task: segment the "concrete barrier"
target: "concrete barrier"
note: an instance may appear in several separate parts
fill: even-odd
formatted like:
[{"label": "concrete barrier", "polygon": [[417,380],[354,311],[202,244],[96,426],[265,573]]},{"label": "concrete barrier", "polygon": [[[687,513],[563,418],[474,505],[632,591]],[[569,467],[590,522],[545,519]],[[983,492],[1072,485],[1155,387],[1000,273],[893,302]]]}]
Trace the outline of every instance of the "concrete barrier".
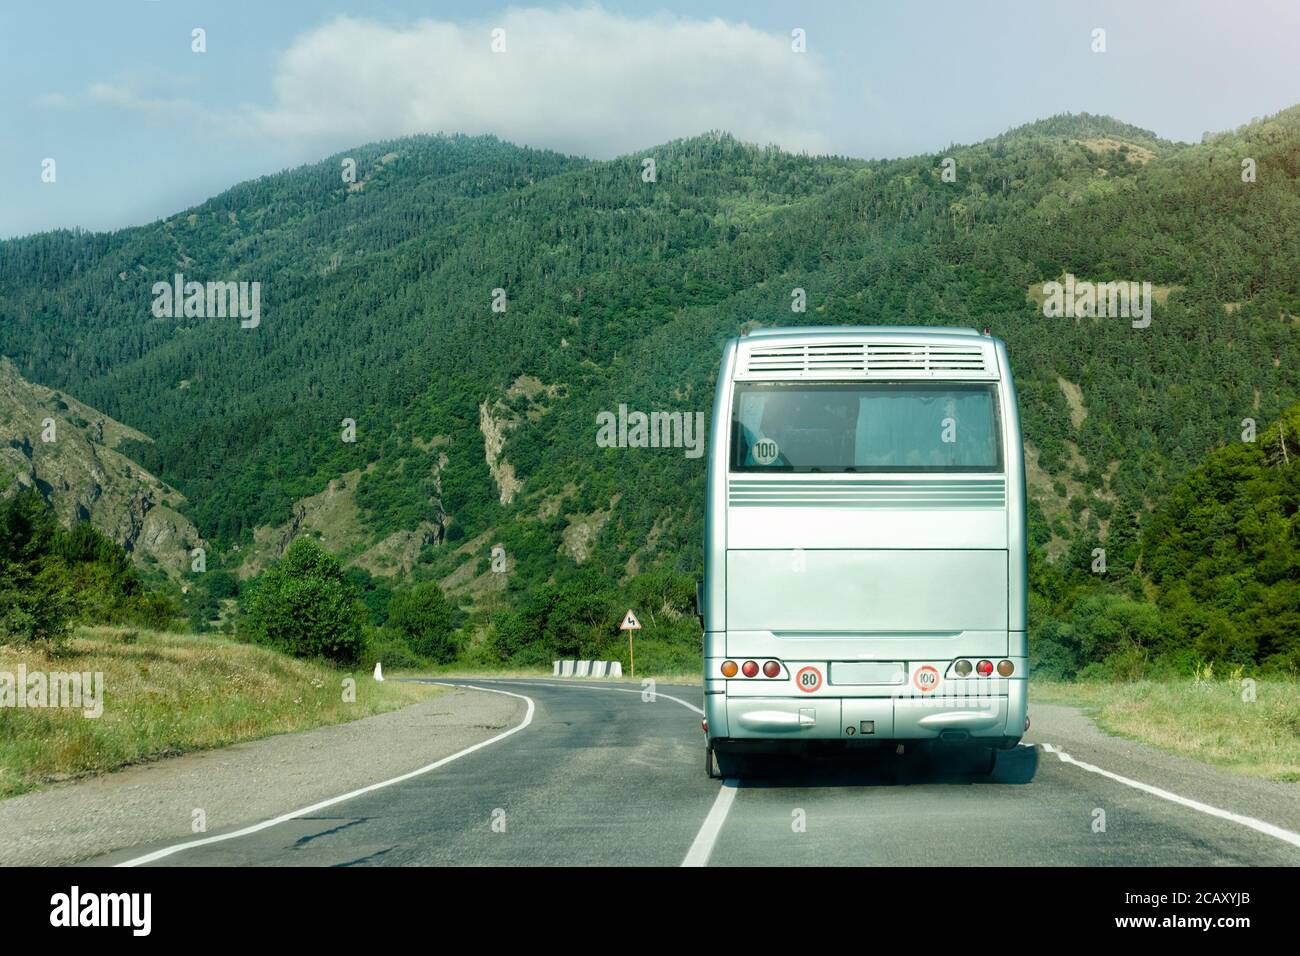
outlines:
[{"label": "concrete barrier", "polygon": [[553,665],[553,676],[566,677],[622,677],[623,673],[620,661],[592,661],[554,660]]}]

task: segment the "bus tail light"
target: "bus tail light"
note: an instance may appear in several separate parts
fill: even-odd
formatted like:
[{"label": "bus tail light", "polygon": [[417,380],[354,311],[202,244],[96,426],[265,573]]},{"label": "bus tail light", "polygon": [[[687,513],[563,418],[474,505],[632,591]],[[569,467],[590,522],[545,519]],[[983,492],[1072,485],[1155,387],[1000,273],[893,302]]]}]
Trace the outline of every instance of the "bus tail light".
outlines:
[{"label": "bus tail light", "polygon": [[980,660],[976,666],[977,673],[981,676],[988,676],[992,674],[994,668],[992,662],[985,660]]},{"label": "bus tail light", "polygon": [[1010,660],[1002,660],[997,666],[997,671],[1000,676],[1004,677],[1008,677],[1013,674],[1015,667],[1014,663]]},{"label": "bus tail light", "polygon": [[751,660],[744,663],[742,667],[742,671],[745,676],[749,678],[756,677],[759,671],[759,667],[757,663]]},{"label": "bus tail light", "polygon": [[973,666],[969,660],[962,660],[956,661],[954,668],[956,675],[962,677],[970,676]]},{"label": "bus tail light", "polygon": [[779,676],[781,672],[781,665],[776,661],[768,660],[763,666],[763,672],[766,677],[771,678],[775,678]]},{"label": "bus tail light", "polygon": [[721,664],[721,672],[723,676],[728,678],[736,676],[738,670],[738,666],[735,661],[727,660]]}]

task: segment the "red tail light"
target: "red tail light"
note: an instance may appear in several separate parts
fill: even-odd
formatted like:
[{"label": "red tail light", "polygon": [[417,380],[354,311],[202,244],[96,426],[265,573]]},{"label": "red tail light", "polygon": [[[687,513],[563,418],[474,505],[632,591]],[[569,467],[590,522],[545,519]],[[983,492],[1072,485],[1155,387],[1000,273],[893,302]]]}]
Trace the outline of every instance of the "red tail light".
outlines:
[{"label": "red tail light", "polygon": [[993,670],[993,664],[987,660],[980,660],[976,666],[976,670],[980,676],[988,676],[992,674]]},{"label": "red tail light", "polygon": [[771,678],[775,678],[779,676],[781,672],[780,664],[776,661],[767,661],[763,666],[763,672],[766,677]]},{"label": "red tail light", "polygon": [[742,672],[746,677],[751,678],[756,677],[759,671],[759,667],[757,663],[751,660],[752,661],[746,661],[742,666]]}]

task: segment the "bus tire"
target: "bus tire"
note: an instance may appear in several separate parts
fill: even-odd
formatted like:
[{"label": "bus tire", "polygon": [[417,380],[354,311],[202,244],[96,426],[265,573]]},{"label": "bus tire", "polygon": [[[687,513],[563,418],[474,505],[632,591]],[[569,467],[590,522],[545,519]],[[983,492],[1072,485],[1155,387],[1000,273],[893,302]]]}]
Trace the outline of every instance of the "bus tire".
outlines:
[{"label": "bus tire", "polygon": [[978,748],[977,752],[976,772],[982,776],[987,776],[993,774],[996,769],[998,754],[998,748],[994,746],[985,746]]},{"label": "bus tire", "polygon": [[719,779],[722,775],[715,770],[715,752],[711,746],[706,745],[706,773],[709,779]]}]

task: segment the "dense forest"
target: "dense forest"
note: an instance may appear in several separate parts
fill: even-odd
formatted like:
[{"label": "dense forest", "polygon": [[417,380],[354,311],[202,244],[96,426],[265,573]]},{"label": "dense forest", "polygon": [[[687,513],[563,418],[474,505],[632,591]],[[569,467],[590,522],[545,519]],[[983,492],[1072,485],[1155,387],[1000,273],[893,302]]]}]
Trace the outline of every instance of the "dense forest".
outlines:
[{"label": "dense forest", "polygon": [[[604,163],[516,147],[488,137],[432,136],[380,143],[244,184],[160,223],[106,234],[55,232],[0,243],[0,349],[32,380],[67,392],[156,439],[129,449],[135,460],[187,495],[190,517],[214,549],[213,570],[235,572],[259,530],[292,521],[296,503],[355,471],[358,529],[324,543],[347,563],[387,535],[429,527],[417,560],[388,574],[350,564],[345,573],[374,625],[385,623],[393,594],[435,580],[465,610],[458,653],[471,660],[547,660],[553,653],[616,653],[618,614],[636,601],[663,609],[665,661],[690,657],[689,588],[700,567],[704,462],[677,449],[597,448],[596,414],[619,408],[708,413],[721,343],[745,328],[774,325],[933,324],[985,327],[1008,342],[1020,391],[1031,487],[1033,638],[1039,668],[1063,676],[1219,661],[1296,668],[1296,449],[1275,462],[1269,437],[1300,394],[1300,107],[1193,145],[1175,144],[1104,116],[1059,116],[946,152],[887,162],[795,155],[710,133]],[[1122,318],[1046,318],[1033,292],[1066,272],[1082,279],[1150,281],[1157,291],[1152,324],[1139,330]],[[188,280],[260,282],[262,321],[155,317],[152,287],[179,272]],[[220,577],[220,596],[196,585],[187,609],[200,625],[239,588]],[[1259,438],[1243,442],[1243,419],[1258,422]],[[340,174],[355,159],[356,182]]]}]

